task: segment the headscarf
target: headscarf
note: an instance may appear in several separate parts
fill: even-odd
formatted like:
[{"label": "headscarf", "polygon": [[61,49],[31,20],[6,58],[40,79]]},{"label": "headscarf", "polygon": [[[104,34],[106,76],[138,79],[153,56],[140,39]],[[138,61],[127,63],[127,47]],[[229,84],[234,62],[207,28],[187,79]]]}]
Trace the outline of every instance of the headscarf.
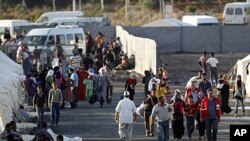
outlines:
[{"label": "headscarf", "polygon": [[179,95],[180,93],[180,99],[184,99],[183,98],[179,89],[177,89],[174,91],[174,95],[171,100],[175,101],[178,93]]},{"label": "headscarf", "polygon": [[54,75],[54,71],[53,70],[49,70],[47,74],[46,78],[50,76],[53,76]]}]

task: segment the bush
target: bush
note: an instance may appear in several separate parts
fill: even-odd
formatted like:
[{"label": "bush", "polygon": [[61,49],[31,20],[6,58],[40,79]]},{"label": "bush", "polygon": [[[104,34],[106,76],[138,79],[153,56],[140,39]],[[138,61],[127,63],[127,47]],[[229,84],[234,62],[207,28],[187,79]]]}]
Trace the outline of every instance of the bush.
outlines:
[{"label": "bush", "polygon": [[151,9],[158,9],[159,5],[159,0],[143,0],[143,4],[146,8]]},{"label": "bush", "polygon": [[197,9],[196,7],[191,5],[187,5],[185,9],[186,12],[189,13],[194,13],[198,10]]}]

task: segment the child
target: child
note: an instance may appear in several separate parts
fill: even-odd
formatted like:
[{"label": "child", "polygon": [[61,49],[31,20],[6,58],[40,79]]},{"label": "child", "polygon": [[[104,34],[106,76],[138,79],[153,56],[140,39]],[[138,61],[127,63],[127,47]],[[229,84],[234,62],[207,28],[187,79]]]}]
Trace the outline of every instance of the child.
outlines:
[{"label": "child", "polygon": [[85,79],[83,83],[86,85],[86,92],[87,100],[89,100],[89,99],[93,93],[93,82],[92,77],[93,76],[89,75],[88,74],[87,79]]},{"label": "child", "polygon": [[185,106],[185,110],[187,125],[188,135],[189,139],[192,139],[192,137],[191,137],[194,130],[194,118],[196,110],[195,105],[193,101],[193,96],[191,95],[189,95],[186,102]]},{"label": "child", "polygon": [[39,128],[41,123],[42,123],[44,116],[44,112],[45,108],[44,107],[46,106],[44,106],[47,102],[46,103],[46,98],[42,91],[42,87],[40,84],[37,89],[37,92],[35,96],[34,97],[33,102],[34,108],[38,113],[38,126]]}]

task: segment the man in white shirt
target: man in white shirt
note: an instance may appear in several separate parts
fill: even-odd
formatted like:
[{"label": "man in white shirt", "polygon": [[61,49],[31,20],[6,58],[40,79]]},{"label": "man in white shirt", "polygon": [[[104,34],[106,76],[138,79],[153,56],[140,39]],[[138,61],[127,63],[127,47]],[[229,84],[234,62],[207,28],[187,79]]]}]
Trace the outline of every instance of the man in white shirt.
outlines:
[{"label": "man in white shirt", "polygon": [[125,91],[124,94],[124,99],[120,100],[115,110],[116,111],[115,116],[115,121],[118,122],[119,122],[119,128],[118,130],[121,141],[131,141],[132,135],[133,125],[136,120],[136,108],[134,102],[129,99],[129,95],[130,95],[128,91]]},{"label": "man in white shirt", "polygon": [[170,116],[172,109],[172,108],[169,104],[165,103],[165,101],[164,96],[160,96],[158,102],[158,104],[154,106],[154,107],[151,114],[152,121],[156,121],[154,120],[157,119],[157,126],[158,138],[157,136],[158,141],[168,141],[169,139],[169,122]]},{"label": "man in white shirt", "polygon": [[215,80],[217,86],[218,72],[217,74],[218,63],[219,63],[217,59],[217,58],[214,57],[214,52],[212,52],[211,55],[211,57],[205,62],[210,65],[210,81],[213,85],[213,77]]}]

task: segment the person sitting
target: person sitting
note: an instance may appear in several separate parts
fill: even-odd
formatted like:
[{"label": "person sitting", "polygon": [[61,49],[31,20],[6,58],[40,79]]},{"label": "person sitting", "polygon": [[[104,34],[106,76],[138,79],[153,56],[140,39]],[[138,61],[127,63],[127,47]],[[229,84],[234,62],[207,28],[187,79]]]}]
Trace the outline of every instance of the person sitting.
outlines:
[{"label": "person sitting", "polygon": [[57,140],[55,141],[63,141],[63,136],[62,135],[58,135],[57,138]]},{"label": "person sitting", "polygon": [[0,137],[1,135],[1,139],[7,140],[7,136],[11,134],[12,130],[11,124],[9,123],[7,123],[4,130],[1,134]]},{"label": "person sitting", "polygon": [[48,130],[47,123],[43,121],[42,124],[42,128],[35,133],[35,138],[34,136],[33,141],[37,140],[39,138],[44,136],[44,139],[46,137],[50,139],[51,140],[53,140],[53,138],[49,132],[46,130]]}]

